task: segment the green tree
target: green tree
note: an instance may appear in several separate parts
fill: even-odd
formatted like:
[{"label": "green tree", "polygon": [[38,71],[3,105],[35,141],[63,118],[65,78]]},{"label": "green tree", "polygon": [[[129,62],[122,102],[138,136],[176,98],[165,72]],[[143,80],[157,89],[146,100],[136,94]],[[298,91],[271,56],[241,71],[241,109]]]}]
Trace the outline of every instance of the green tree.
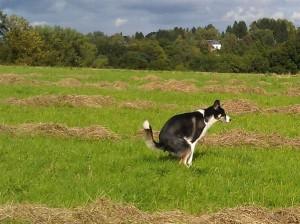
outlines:
[{"label": "green tree", "polygon": [[237,38],[241,39],[245,36],[247,35],[248,29],[246,23],[243,21],[239,21],[238,23],[236,20],[232,26],[228,26],[226,29],[226,33],[230,33],[234,34]]},{"label": "green tree", "polygon": [[96,46],[92,43],[89,40],[86,36],[80,33],[73,29],[68,28],[64,28],[57,26],[53,27],[47,26],[37,27],[36,29],[44,39],[47,46],[47,52],[48,52],[46,60],[48,65],[65,66],[91,66],[96,58]]},{"label": "green tree", "polygon": [[7,45],[7,56],[6,60],[11,63],[31,65],[38,65],[43,64],[45,56],[44,47],[45,49],[45,44],[41,36],[30,26],[28,21],[21,17],[13,15],[8,17],[8,21],[7,22],[8,26],[8,30],[5,35],[4,40],[5,45]]},{"label": "green tree", "polygon": [[8,21],[7,16],[4,12],[0,10],[0,37],[3,37],[8,30]]}]

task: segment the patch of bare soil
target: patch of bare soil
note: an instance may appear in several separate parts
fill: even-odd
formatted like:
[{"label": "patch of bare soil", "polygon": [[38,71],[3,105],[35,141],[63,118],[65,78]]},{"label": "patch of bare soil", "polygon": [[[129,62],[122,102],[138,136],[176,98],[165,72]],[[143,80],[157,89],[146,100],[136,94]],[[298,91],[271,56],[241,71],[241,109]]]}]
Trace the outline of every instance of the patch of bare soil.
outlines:
[{"label": "patch of bare soil", "polygon": [[296,104],[294,105],[285,106],[279,107],[274,107],[263,110],[266,112],[281,113],[298,114],[300,113],[300,104]]},{"label": "patch of bare soil", "polygon": [[138,76],[136,76],[132,77],[133,80],[138,81],[142,80],[143,81],[160,81],[161,79],[159,76],[152,74],[149,75],[140,77]]},{"label": "patch of bare soil", "polygon": [[262,110],[254,103],[248,100],[242,99],[239,100],[237,99],[233,100],[228,100],[224,102],[223,107],[227,113],[232,114],[240,114],[245,113],[258,112]]},{"label": "patch of bare soil", "polygon": [[193,83],[189,81],[184,81],[174,80],[170,79],[172,80],[158,81],[153,81],[146,83],[140,87],[141,89],[150,90],[172,91],[185,92],[187,93],[192,92],[196,92],[199,90],[194,83]]},{"label": "patch of bare soil", "polygon": [[201,88],[202,91],[207,92],[213,93],[217,92],[218,93],[232,93],[236,94],[243,93],[251,93],[264,95],[268,95],[268,93],[263,89],[259,87],[250,87],[243,85],[235,85],[231,86],[225,85],[227,86],[219,85],[209,85]]},{"label": "patch of bare soil", "polygon": [[222,145],[226,146],[247,145],[251,145],[260,147],[264,147],[289,146],[295,148],[300,148],[300,138],[287,138],[274,133],[269,135],[260,133],[248,132],[241,129],[234,129],[227,132],[220,134],[213,134],[205,136],[203,143],[209,145]]},{"label": "patch of bare soil", "polygon": [[61,106],[82,107],[91,107],[100,108],[104,106],[111,105],[114,103],[114,98],[108,96],[92,95],[94,96],[84,95],[40,95],[22,99],[14,98],[10,98],[5,101],[7,103],[17,105],[43,106]]},{"label": "patch of bare soil", "polygon": [[219,212],[211,214],[193,215],[187,214],[179,211],[159,212],[152,213],[144,212],[129,204],[112,203],[112,201],[105,199],[100,199],[84,207],[78,207],[73,209],[61,208],[50,208],[42,205],[26,204],[16,204],[4,205],[0,207],[0,221],[14,220],[21,221],[27,221],[33,223],[51,224],[70,223],[76,224],[87,223],[108,224],[133,223],[137,224],[142,223],[156,224],[167,223],[212,224],[234,224],[232,223],[247,224],[257,223],[264,224],[295,223],[300,223],[300,208],[291,208],[272,210],[252,206],[227,209],[222,210]]},{"label": "patch of bare soil", "polygon": [[15,135],[21,134],[34,135],[54,136],[59,137],[74,137],[84,139],[92,139],[96,140],[101,139],[115,139],[119,138],[117,135],[106,128],[99,125],[95,125],[87,127],[79,128],[81,127],[68,127],[64,125],[60,124],[48,123],[24,123],[26,124],[12,125],[0,125],[0,132],[3,132]]},{"label": "patch of bare soil", "polygon": [[286,94],[288,96],[300,96],[300,87],[291,87],[287,89]]}]

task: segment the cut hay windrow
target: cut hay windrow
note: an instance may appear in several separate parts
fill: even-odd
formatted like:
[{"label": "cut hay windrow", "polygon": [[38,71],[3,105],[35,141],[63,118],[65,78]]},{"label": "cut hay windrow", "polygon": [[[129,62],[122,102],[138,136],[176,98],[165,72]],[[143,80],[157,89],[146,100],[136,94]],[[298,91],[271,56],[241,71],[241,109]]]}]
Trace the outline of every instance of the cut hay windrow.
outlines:
[{"label": "cut hay windrow", "polygon": [[144,84],[140,86],[140,89],[149,90],[171,91],[183,92],[188,93],[192,92],[196,92],[199,90],[194,83],[193,83],[189,81],[182,81],[176,80],[170,79],[172,80],[158,81],[152,81]]},{"label": "cut hay windrow", "polygon": [[102,81],[100,82],[92,83],[88,83],[84,84],[84,86],[91,87],[100,88],[104,88],[120,90],[124,90],[128,89],[128,85],[129,86],[126,82],[120,81],[110,82],[106,81]]},{"label": "cut hay windrow", "polygon": [[132,77],[133,80],[138,81],[142,80],[143,81],[158,81],[162,80],[161,77],[160,77],[156,75],[150,74],[146,76],[143,76],[139,77],[141,76],[136,76]]},{"label": "cut hay windrow", "polygon": [[260,112],[261,110],[256,104],[251,102],[251,101],[243,99],[236,99],[234,100],[228,100],[224,102],[223,107],[228,114],[240,114],[245,113]]},{"label": "cut hay windrow", "polygon": [[37,80],[28,79],[22,76],[23,75],[9,74],[0,74],[0,84],[5,85],[23,85],[44,86],[50,86],[71,87],[86,87],[103,88],[107,88],[119,90],[123,90],[127,89],[129,85],[125,82],[121,81],[117,81],[113,82],[103,81],[92,83],[84,83],[77,79],[73,78],[65,78],[60,80],[56,82]]},{"label": "cut hay windrow", "polygon": [[117,139],[120,137],[108,129],[99,125],[95,125],[87,127],[68,127],[62,124],[48,123],[23,123],[25,124],[13,125],[0,125],[0,133],[7,133],[15,135],[40,135],[44,136],[65,137],[63,138],[73,137],[83,139],[90,139],[94,140],[107,139]]},{"label": "cut hay windrow", "polygon": [[300,96],[300,87],[291,87],[287,89],[285,93],[287,96]]},{"label": "cut hay windrow", "polygon": [[264,148],[271,147],[275,147],[288,146],[296,149],[300,149],[300,138],[287,138],[280,135],[276,133],[271,134],[267,134],[250,132],[240,129],[235,129],[219,134],[211,134],[206,136],[203,140],[203,144],[210,145],[236,146],[243,145],[250,145]]},{"label": "cut hay windrow", "polygon": [[278,113],[282,113],[299,114],[300,112],[300,104],[294,104],[296,105],[291,105],[279,107],[274,107],[265,109],[264,111],[267,112]]},{"label": "cut hay windrow", "polygon": [[27,79],[21,75],[11,74],[0,74],[0,84],[3,85],[31,85],[35,86],[44,85],[49,85],[50,83],[51,82],[45,81],[41,81],[37,80]]},{"label": "cut hay windrow", "polygon": [[121,102],[119,105],[120,108],[137,109],[146,109],[153,108],[155,107],[155,103],[151,101],[145,101],[138,100],[134,101],[129,101]]},{"label": "cut hay windrow", "polygon": [[267,224],[298,223],[300,222],[300,207],[270,210],[265,208],[256,207],[252,206],[224,209],[216,213],[209,214],[193,215],[178,211],[157,212],[151,213],[142,211],[132,205],[128,204],[114,203],[107,199],[100,199],[84,207],[79,207],[71,209],[63,208],[50,208],[42,205],[26,204],[10,204],[0,206],[0,221],[23,221],[32,223],[47,224],[57,224],[68,223],[79,224],[83,223],[92,224],[112,224],[131,223],[138,224],[142,223],[155,224],[167,223],[212,224],[231,224],[235,223],[244,224],[250,224],[254,223]]},{"label": "cut hay windrow", "polygon": [[245,93],[250,94],[269,95],[263,88],[257,87],[251,87],[244,85],[209,85],[201,88],[201,90],[206,92],[213,93],[225,93],[238,94]]},{"label": "cut hay windrow", "polygon": [[[275,147],[280,147],[287,146],[296,149],[300,149],[300,137],[294,138],[287,138],[280,135],[276,133],[271,134],[267,134],[250,132],[240,129],[232,129],[232,130],[219,134],[207,134],[199,143],[199,145],[216,146],[237,146],[248,145],[262,148]],[[141,138],[144,136],[144,132],[142,128],[136,132],[136,137]],[[154,139],[158,139],[159,131],[153,130]]]},{"label": "cut hay windrow", "polygon": [[22,99],[14,98],[10,98],[5,101],[5,102],[9,104],[20,105],[41,106],[60,106],[81,107],[91,107],[100,108],[104,106],[112,105],[114,102],[114,98],[113,98],[109,96],[93,95],[94,96],[86,95],[40,95]]},{"label": "cut hay windrow", "polygon": [[81,81],[77,79],[73,78],[67,78],[60,80],[55,83],[56,85],[64,87],[81,87],[83,85]]},{"label": "cut hay windrow", "polygon": [[281,106],[266,108],[261,108],[256,104],[250,101],[251,100],[241,99],[233,99],[235,100],[230,100],[224,101],[223,105],[222,105],[225,110],[228,114],[234,114],[255,113],[280,113],[295,114],[299,114],[300,112],[300,104],[297,104],[285,106]]},{"label": "cut hay windrow", "polygon": [[16,98],[9,98],[1,102],[9,104],[27,106],[58,106],[81,107],[85,107],[100,108],[108,106],[115,106],[121,108],[141,110],[157,108],[166,109],[173,109],[178,106],[174,104],[158,104],[151,101],[142,100],[128,101],[123,101],[117,102],[113,97],[109,96],[93,95],[94,96],[84,95],[40,95],[22,99]]},{"label": "cut hay windrow", "polygon": [[87,87],[102,88],[106,88],[119,90],[123,90],[127,89],[129,85],[125,82],[121,81],[117,81],[113,82],[103,81],[92,83],[82,83],[80,80],[72,78],[67,78],[60,80],[53,84],[64,87]]},{"label": "cut hay windrow", "polygon": [[158,104],[151,101],[136,100],[134,101],[125,101],[120,103],[119,106],[121,108],[134,109],[138,109],[142,110],[155,108],[166,109],[173,109],[177,107],[177,105],[175,104]]}]

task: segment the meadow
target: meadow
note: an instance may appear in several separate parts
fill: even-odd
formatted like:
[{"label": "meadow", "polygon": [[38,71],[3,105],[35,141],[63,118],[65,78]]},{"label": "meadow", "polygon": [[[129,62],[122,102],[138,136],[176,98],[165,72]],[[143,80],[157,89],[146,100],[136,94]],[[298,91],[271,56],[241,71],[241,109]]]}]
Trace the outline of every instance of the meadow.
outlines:
[{"label": "meadow", "polygon": [[[243,205],[263,206],[269,208],[279,208],[300,206],[300,154],[299,150],[300,116],[300,75],[226,74],[191,72],[115,70],[104,69],[31,67],[0,66],[0,204],[20,203],[43,204],[47,206],[69,208],[85,205],[100,198],[108,198],[115,202],[124,202],[129,203],[144,211],[160,211],[179,210],[192,214],[207,213]],[[148,118],[154,130],[159,130],[167,119],[175,114],[210,106],[215,99],[220,99],[224,106],[228,105],[228,114],[233,118],[230,124],[218,123],[208,131],[207,137],[233,133],[236,130],[242,130],[246,136],[264,136],[256,143],[254,139],[237,141],[233,144],[221,140],[214,144],[200,143],[197,147],[192,167],[188,168],[178,164],[178,160],[163,152],[150,150],[145,145],[141,131],[143,121]],[[82,136],[71,133],[65,136],[44,129],[25,131],[17,128],[25,124],[58,124],[61,132],[72,127],[82,128],[98,125],[105,128],[116,137]],[[243,107],[240,112],[235,111],[238,106],[230,107],[229,102],[248,102],[248,109]],[[98,96],[107,97],[105,103],[91,101],[90,96]],[[55,96],[73,96],[72,103],[62,102],[64,98]],[[279,142],[273,144],[272,135],[289,143]],[[89,102],[82,102],[75,96],[83,96]],[[51,96],[52,101],[46,99]]]}]

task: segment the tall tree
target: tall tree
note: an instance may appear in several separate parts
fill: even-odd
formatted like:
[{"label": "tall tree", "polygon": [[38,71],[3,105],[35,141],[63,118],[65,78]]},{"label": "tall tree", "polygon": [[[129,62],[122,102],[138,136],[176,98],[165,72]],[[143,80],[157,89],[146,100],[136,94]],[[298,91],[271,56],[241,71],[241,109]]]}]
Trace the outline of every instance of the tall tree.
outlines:
[{"label": "tall tree", "polygon": [[7,16],[4,12],[0,10],[0,37],[3,37],[8,30],[8,21]]},{"label": "tall tree", "polygon": [[5,35],[4,41],[7,46],[9,50],[8,51],[7,60],[13,63],[31,65],[37,65],[42,64],[45,57],[45,53],[44,50],[45,44],[41,36],[30,26],[28,21],[21,17],[13,15],[8,17],[8,21],[7,22],[8,26],[8,30]]}]

